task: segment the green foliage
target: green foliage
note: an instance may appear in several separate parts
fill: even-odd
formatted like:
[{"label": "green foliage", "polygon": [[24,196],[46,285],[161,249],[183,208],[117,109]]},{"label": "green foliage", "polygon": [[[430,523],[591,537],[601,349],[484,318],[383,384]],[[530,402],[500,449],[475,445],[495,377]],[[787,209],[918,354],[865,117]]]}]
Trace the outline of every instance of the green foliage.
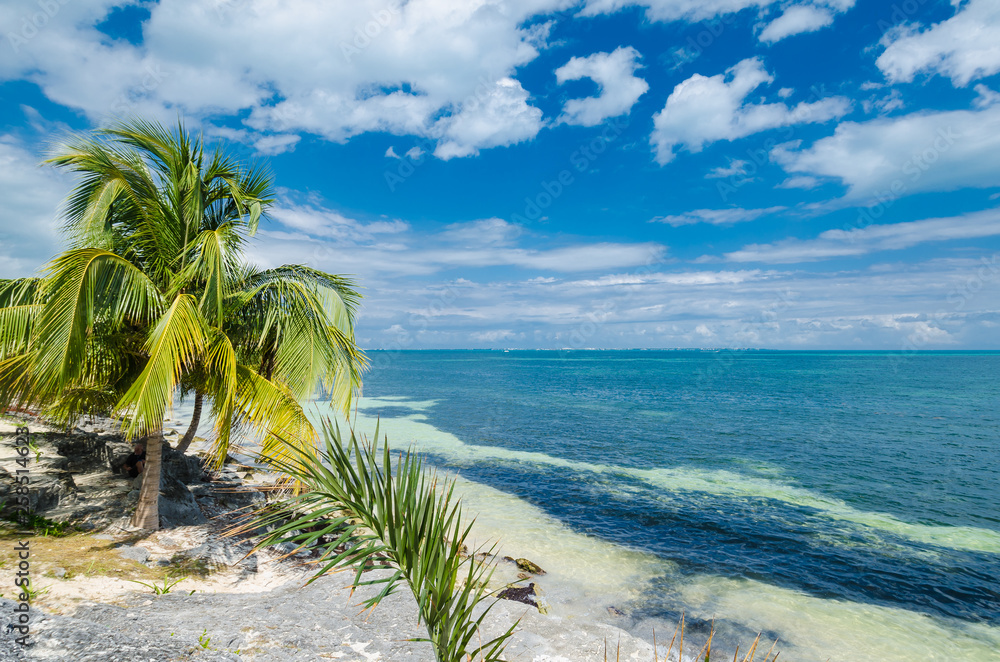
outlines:
[{"label": "green foliage", "polygon": [[264,440],[265,452],[276,448],[275,435],[309,446],[317,436],[299,404],[321,382],[346,412],[358,390],[366,359],[354,341],[354,322],[360,297],[351,280],[296,264],[263,271],[244,262],[243,249],[273,201],[272,177],[260,166],[243,164],[218,149],[211,152],[181,125],[172,131],[152,122],[134,120],[72,138],[58,147],[49,164],[77,173],[77,184],[64,205],[64,233],[69,249],[50,260],[41,277],[0,281],[0,411],[10,405],[39,408],[46,417],[68,426],[85,413],[123,417],[128,436],[156,434],[177,391],[196,390],[209,400],[216,427],[215,461],[223,462],[235,427]]},{"label": "green foliage", "polygon": [[134,580],[127,580],[131,582],[139,584],[151,590],[156,595],[161,595],[170,593],[173,587],[188,577],[185,575],[181,576],[175,579],[171,580],[169,572],[167,574],[162,581],[162,585],[155,582],[145,582]]},{"label": "green foliage", "polygon": [[33,582],[29,579],[26,585],[19,588],[20,592],[24,593],[28,596],[28,601],[31,602],[35,600],[39,597],[48,593],[51,587],[46,587],[35,589]]},{"label": "green foliage", "polygon": [[207,628],[205,628],[202,633],[199,637],[198,641],[200,646],[204,649],[208,649],[210,644],[211,637],[207,635]]},{"label": "green foliage", "polygon": [[[491,596],[486,587],[493,569],[461,554],[472,525],[463,524],[460,504],[453,496],[454,484],[425,473],[420,458],[409,452],[400,455],[394,466],[387,442],[380,450],[375,443],[359,440],[353,431],[345,445],[338,428],[324,421],[325,448],[314,457],[289,444],[279,469],[305,486],[307,490],[260,511],[248,521],[230,531],[230,535],[272,526],[257,547],[291,542],[297,549],[312,548],[320,550],[319,570],[310,582],[338,567],[354,566],[353,587],[372,585],[381,589],[362,604],[370,609],[405,581],[417,600],[420,621],[426,626],[429,640],[440,662],[465,662],[468,655],[487,661],[498,660],[514,626],[502,635],[472,648],[490,606],[478,611],[477,606]],[[388,572],[375,576],[363,574],[374,567],[389,568]]]},{"label": "green foliage", "polygon": [[[64,205],[64,237],[69,248],[48,262],[40,277],[0,281],[0,411],[13,406],[40,409],[45,417],[68,427],[81,416],[98,414],[120,418],[128,438],[151,436],[147,472],[159,472],[160,434],[165,412],[178,392],[194,391],[208,401],[215,425],[214,465],[223,464],[234,432],[243,432],[262,443],[262,460],[284,452],[278,438],[312,449],[318,435],[299,404],[321,384],[346,413],[359,389],[367,358],[354,341],[354,323],[360,298],[352,280],[296,264],[263,271],[245,262],[243,249],[273,201],[272,177],[257,164],[242,164],[218,149],[208,154],[202,142],[179,125],[174,131],[139,119],[74,137],[58,147],[49,164],[77,174],[77,184]],[[155,490],[142,490],[133,524],[141,528],[158,528]]]}]

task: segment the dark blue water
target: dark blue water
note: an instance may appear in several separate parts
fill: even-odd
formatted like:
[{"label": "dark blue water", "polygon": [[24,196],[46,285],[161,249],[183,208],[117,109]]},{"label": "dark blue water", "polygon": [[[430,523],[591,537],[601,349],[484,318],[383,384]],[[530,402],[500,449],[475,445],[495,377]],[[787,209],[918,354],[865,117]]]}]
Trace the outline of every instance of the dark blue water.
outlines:
[{"label": "dark blue water", "polygon": [[[597,472],[516,460],[473,461],[431,456],[431,461],[526,500],[579,531],[648,552],[678,563],[682,573],[709,573],[750,578],[828,598],[893,606],[973,622],[1000,623],[1000,353],[923,353],[913,354],[789,352],[621,351],[534,352],[424,351],[372,354],[374,368],[365,380],[365,396],[434,400],[426,422],[472,445],[536,452],[575,462],[622,469]],[[405,406],[380,406],[365,412],[388,418],[414,413]],[[706,476],[723,477],[717,490],[696,479]],[[645,607],[669,611],[667,602]]]}]

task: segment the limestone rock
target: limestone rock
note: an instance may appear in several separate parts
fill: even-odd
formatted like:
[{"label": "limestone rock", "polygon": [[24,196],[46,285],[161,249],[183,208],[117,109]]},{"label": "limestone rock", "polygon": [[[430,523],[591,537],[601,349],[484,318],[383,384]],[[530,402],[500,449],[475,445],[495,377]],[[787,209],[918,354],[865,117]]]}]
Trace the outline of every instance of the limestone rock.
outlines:
[{"label": "limestone rock", "polygon": [[525,572],[536,575],[545,575],[546,573],[542,568],[533,562],[525,558],[518,558],[513,560],[519,569]]},{"label": "limestone rock", "polygon": [[134,560],[140,563],[144,563],[149,559],[150,553],[145,547],[137,546],[123,545],[116,550],[123,558]]}]

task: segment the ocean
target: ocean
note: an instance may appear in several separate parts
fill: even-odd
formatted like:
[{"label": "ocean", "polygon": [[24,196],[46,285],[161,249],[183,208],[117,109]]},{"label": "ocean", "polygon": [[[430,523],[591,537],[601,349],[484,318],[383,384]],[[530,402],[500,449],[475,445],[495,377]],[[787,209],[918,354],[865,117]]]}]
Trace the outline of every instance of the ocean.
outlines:
[{"label": "ocean", "polygon": [[[499,540],[505,553],[534,560],[547,570],[546,597],[556,617],[608,621],[638,636],[667,641],[682,613],[689,625],[688,637],[703,642],[714,622],[717,646],[745,649],[758,632],[776,640],[783,660],[1000,661],[1000,352],[811,352],[674,350],[656,351],[371,351],[372,364],[352,426],[371,436],[377,423],[393,448],[421,451],[431,466],[456,478],[468,512],[478,514],[476,533],[483,542]],[[311,404],[313,416],[330,413],[320,403]]]}]

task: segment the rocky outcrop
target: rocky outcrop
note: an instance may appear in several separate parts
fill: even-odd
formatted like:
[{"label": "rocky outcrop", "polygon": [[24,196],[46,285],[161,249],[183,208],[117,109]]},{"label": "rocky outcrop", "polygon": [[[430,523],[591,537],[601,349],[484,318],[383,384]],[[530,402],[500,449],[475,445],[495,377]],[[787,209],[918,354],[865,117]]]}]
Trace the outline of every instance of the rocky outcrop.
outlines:
[{"label": "rocky outcrop", "polygon": [[[72,521],[88,528],[99,527],[126,519],[137,503],[140,481],[133,481],[121,473],[121,468],[134,446],[116,434],[101,434],[93,423],[86,428],[76,428],[72,433],[36,432],[31,435],[38,452],[36,456],[28,456],[30,483],[29,497],[31,510],[39,515],[58,521]],[[166,443],[163,447],[159,511],[162,527],[169,527],[201,524],[207,521],[191,489],[211,480],[200,458],[179,453]],[[0,445],[0,499],[7,499],[13,484],[11,477],[18,467],[16,453],[8,441]],[[246,496],[232,499],[247,504]]]}]

